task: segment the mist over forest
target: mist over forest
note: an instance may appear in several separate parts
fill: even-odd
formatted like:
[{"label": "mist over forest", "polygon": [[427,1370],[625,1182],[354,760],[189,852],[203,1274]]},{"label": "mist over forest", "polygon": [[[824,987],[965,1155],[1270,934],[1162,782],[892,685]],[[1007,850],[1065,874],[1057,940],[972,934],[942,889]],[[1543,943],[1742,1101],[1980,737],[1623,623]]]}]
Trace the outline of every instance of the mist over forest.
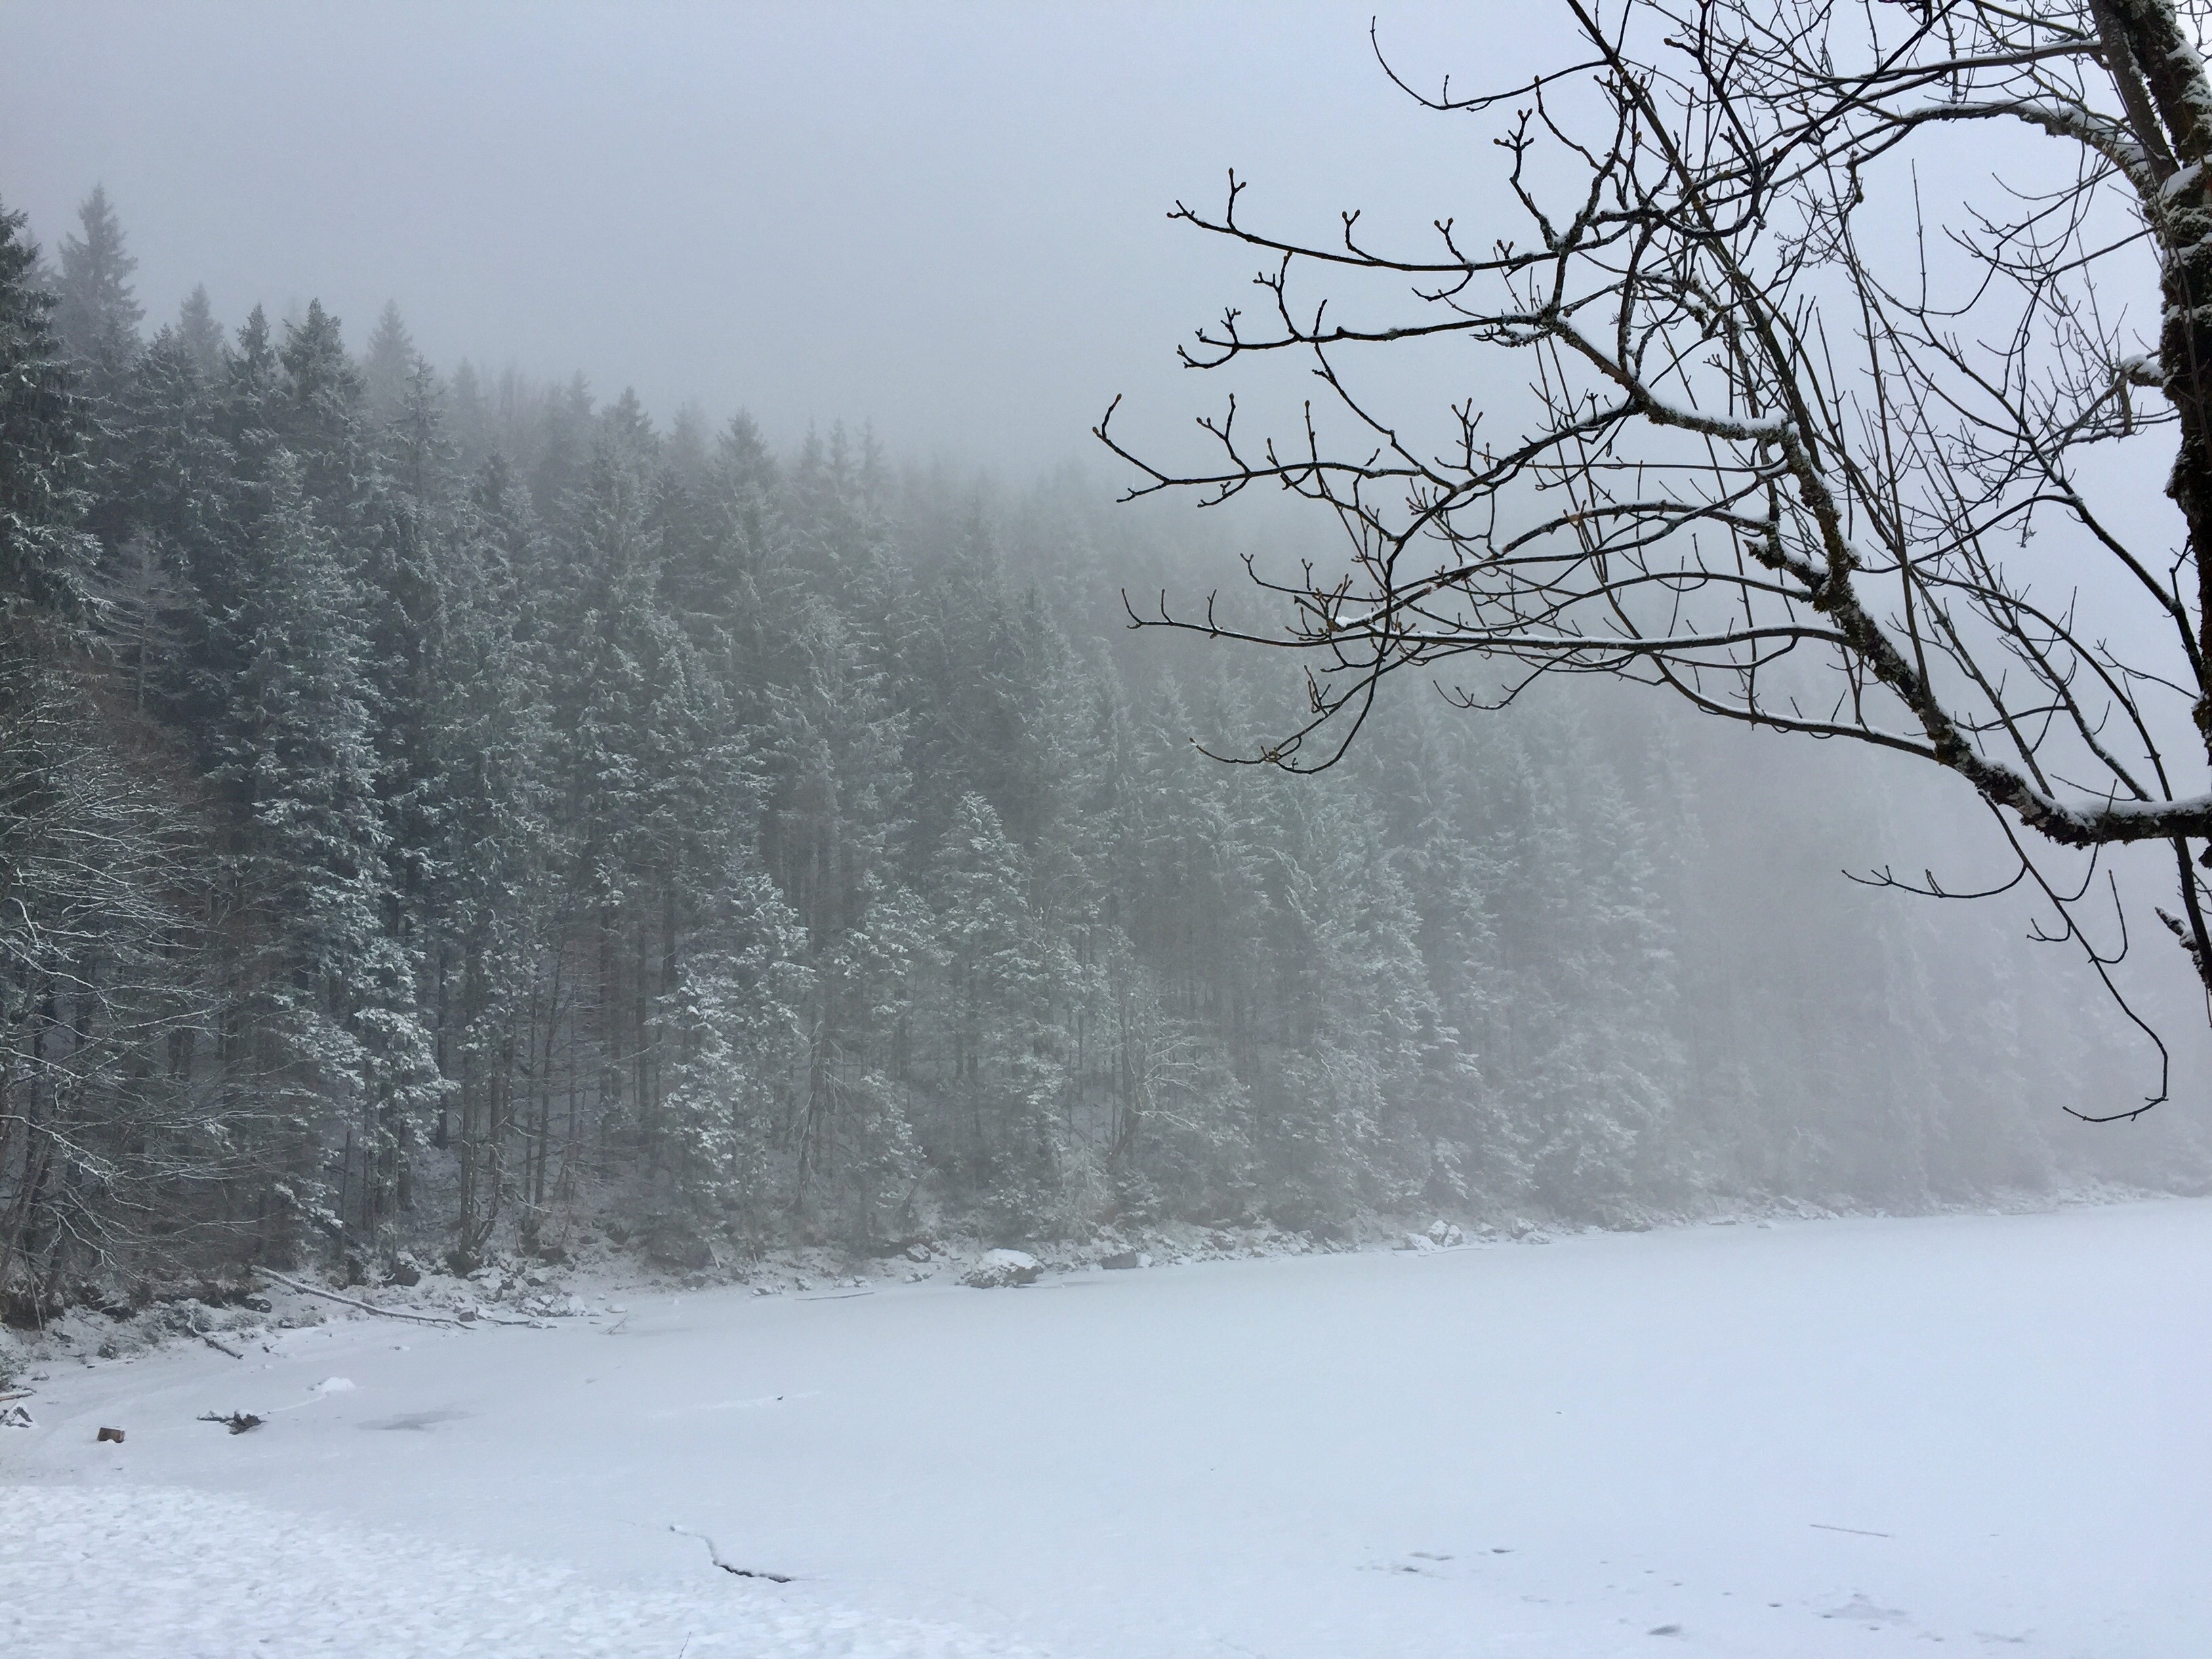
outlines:
[{"label": "mist over forest", "polygon": [[0,1659],[1917,1659],[1929,1646],[2132,1659],[2212,1651],[2212,0],[1577,0],[1469,7],[1462,0],[0,0]]},{"label": "mist over forest", "polygon": [[1340,767],[1310,780],[1206,757],[1256,753],[1304,704],[1298,665],[1272,653],[1129,630],[1121,593],[1198,593],[1238,580],[1233,524],[1114,507],[1111,485],[1081,469],[1007,481],[888,453],[866,428],[836,422],[779,449],[745,416],[654,415],[632,393],[422,357],[401,313],[216,316],[204,291],[148,316],[117,208],[94,191],[74,225],[0,232],[0,337],[28,396],[9,404],[4,759],[0,784],[0,1284],[18,1315],[57,1308],[99,1279],[329,1261],[354,1276],[560,1248],[593,1228],[695,1269],[804,1242],[879,1255],[947,1234],[1012,1244],[1196,1223],[1351,1237],[1378,1223],[1550,1221],[1619,1226],[1775,1205],[1905,1212],[2099,1188],[2201,1191],[2212,1164],[2202,1119],[2173,1109],[2101,1128],[2070,1118],[2155,1080],[2155,1060],[2073,959],[2027,944],[2021,907],[1948,905],[1851,884],[1841,872],[1928,858],[1932,792],[1867,757],[1703,729],[1624,688],[1575,681],[1492,714],[1401,685]]}]

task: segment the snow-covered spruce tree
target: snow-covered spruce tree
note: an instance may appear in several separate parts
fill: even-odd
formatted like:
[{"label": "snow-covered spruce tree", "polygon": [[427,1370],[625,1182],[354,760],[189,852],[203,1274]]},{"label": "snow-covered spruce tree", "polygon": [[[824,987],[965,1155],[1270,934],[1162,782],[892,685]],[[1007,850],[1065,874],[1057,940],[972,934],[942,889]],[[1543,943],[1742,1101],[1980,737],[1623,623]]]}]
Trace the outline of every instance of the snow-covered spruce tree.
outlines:
[{"label": "snow-covered spruce tree", "polygon": [[131,280],[137,261],[127,253],[125,232],[103,189],[96,187],[78,211],[81,235],[64,236],[61,244],[53,320],[85,407],[88,509],[83,524],[112,550],[125,539],[112,504],[121,492],[109,476],[129,447],[127,399],[138,377],[143,313]]},{"label": "snow-covered spruce tree", "polygon": [[[1267,945],[1272,899],[1268,881],[1267,801],[1249,775],[1190,767],[1190,736],[1194,730],[1239,732],[1251,702],[1232,682],[1218,675],[1196,716],[1171,683],[1155,701],[1143,730],[1133,817],[1139,838],[1136,861],[1126,868],[1132,935],[1142,957],[1156,964],[1167,1013],[1202,1030],[1218,1058],[1200,1068],[1210,1081],[1182,1099],[1181,1133],[1152,1146],[1164,1194],[1179,1214],[1208,1222],[1242,1218],[1263,1210],[1267,1194],[1257,1159],[1258,1109],[1246,1111],[1261,1066],[1264,1030],[1261,992],[1271,963]],[[1182,1161],[1203,1147],[1211,1159]]]},{"label": "snow-covered spruce tree", "polygon": [[88,505],[83,479],[84,416],[52,322],[53,296],[35,284],[38,250],[25,236],[25,219],[0,204],[0,623],[27,626],[38,616],[68,617],[82,605],[94,550],[78,524]]},{"label": "snow-covered spruce tree", "polygon": [[[502,1217],[535,1218],[553,1179],[551,1026],[538,1001],[540,953],[552,909],[547,757],[551,750],[544,680],[517,635],[529,611],[511,556],[530,538],[503,467],[494,466],[473,491],[459,477],[434,377],[419,362],[383,437],[383,532],[372,545],[367,579],[372,594],[371,662],[380,709],[379,779],[398,933],[420,970],[420,992],[448,1091],[435,1116],[431,1139],[456,1155],[455,1250],[474,1260]],[[505,1157],[515,1134],[523,1136],[523,1167],[515,1170]]]},{"label": "snow-covered spruce tree", "polygon": [[1514,990],[1495,1056],[1497,1080],[1534,1195],[1555,1213],[1609,1217],[1632,1194],[1666,1197],[1670,1122],[1682,1069],[1671,942],[1678,933],[1657,890],[1648,830],[1575,709],[1534,712],[1516,730],[1510,771],[1492,775],[1510,800],[1514,861],[1495,898],[1501,945]]},{"label": "snow-covered spruce tree", "polygon": [[59,246],[60,258],[54,325],[67,353],[82,368],[96,394],[105,396],[125,371],[140,343],[139,328],[143,314],[131,283],[137,261],[128,253],[124,230],[103,187],[97,185],[78,210],[80,234],[64,236]]},{"label": "snow-covered spruce tree", "polygon": [[1067,1179],[1073,1151],[1064,1127],[1066,1075],[1054,997],[1073,977],[1071,963],[1031,910],[1026,862],[988,801],[972,793],[961,799],[929,871],[925,891],[932,916],[927,971],[913,1015],[911,1071],[933,1099],[933,1139],[965,1191],[1014,1236],[1047,1236],[1066,1223],[1060,1200],[1080,1185]]},{"label": "snow-covered spruce tree", "polygon": [[679,981],[686,937],[695,917],[708,908],[753,814],[750,761],[714,660],[700,653],[661,605],[660,517],[655,506],[665,485],[631,398],[611,410],[586,486],[564,503],[557,605],[545,639],[574,846],[569,887],[589,908],[591,1006],[600,1069],[594,1091],[602,1113],[618,1113],[650,1170],[661,1156],[663,1073],[668,1036],[654,1012]]},{"label": "snow-covered spruce tree", "polygon": [[426,368],[397,393],[404,407],[394,407],[377,435],[377,534],[367,540],[361,569],[368,636],[364,663],[378,711],[379,787],[390,844],[391,879],[401,897],[399,927],[405,933],[419,924],[424,908],[420,896],[438,863],[449,810],[438,777],[445,690],[457,676],[449,636],[456,584],[471,585],[469,526],[432,379]]},{"label": "snow-covered spruce tree", "polygon": [[379,483],[368,424],[363,378],[343,346],[340,321],[313,300],[301,322],[287,324],[276,356],[282,371],[281,386],[264,408],[268,428],[301,470],[302,489],[318,520],[338,534],[351,554],[363,555],[378,533]]},{"label": "snow-covered spruce tree", "polygon": [[196,285],[181,305],[174,329],[175,338],[194,364],[202,380],[211,383],[219,376],[227,344],[204,283]]},{"label": "snow-covered spruce tree", "polygon": [[1419,923],[1393,862],[1367,832],[1370,805],[1346,780],[1343,787],[1312,793],[1274,788],[1273,961],[1280,977],[1271,989],[1274,1048],[1262,1088],[1259,1132],[1271,1205],[1287,1218],[1325,1218],[1352,1204],[1399,1210],[1419,1200],[1430,1182],[1431,1152],[1413,1107],[1431,1070],[1452,1071],[1455,1036],[1443,1028],[1416,941]]},{"label": "snow-covered spruce tree", "polygon": [[1066,641],[1031,596],[1008,590],[988,529],[973,523],[958,528],[944,562],[908,594],[886,637],[908,726],[908,752],[915,782],[912,811],[913,848],[926,860],[966,815],[965,796],[973,792],[989,802],[1016,842],[1032,846],[1051,804],[1052,779],[1066,758],[1053,745],[1054,683],[1066,654]]},{"label": "snow-covered spruce tree", "polygon": [[1388,829],[1394,865],[1418,921],[1417,947],[1435,1004],[1437,1040],[1425,1049],[1423,1076],[1407,1109],[1427,1158],[1425,1196],[1449,1210],[1497,1209],[1518,1200],[1527,1186],[1523,1139],[1504,1109],[1513,1077],[1498,1058],[1515,981],[1502,953],[1496,908],[1514,880],[1510,836],[1486,823],[1498,759],[1490,732],[1456,717],[1431,699],[1400,699],[1393,724],[1356,755],[1353,771]]},{"label": "snow-covered spruce tree", "polygon": [[1086,1035],[1102,1066],[1107,1108],[1101,1127],[1104,1218],[1143,1224],[1173,1219],[1214,1222],[1252,1217],[1264,1207],[1265,1191],[1257,1163],[1258,1113],[1250,1085],[1235,1068],[1229,1048],[1212,1025],[1172,1006],[1158,974],[1116,930],[1107,935],[1100,966],[1105,994]]},{"label": "snow-covered spruce tree", "polygon": [[910,781],[902,757],[903,724],[849,624],[818,599],[802,609],[791,639],[795,672],[775,690],[762,752],[766,785],[762,823],[764,860],[805,928],[811,994],[807,1011],[807,1072],[788,1133],[793,1159],[790,1202],[801,1220],[862,1237],[901,1229],[918,1172],[899,1041],[913,963],[928,930],[920,902],[899,878],[892,853]]},{"label": "snow-covered spruce tree", "polygon": [[[109,434],[98,487],[102,499],[90,523],[105,544],[108,564],[124,570],[150,557],[182,584],[190,571],[207,566],[214,554],[210,544],[227,534],[232,511],[236,457],[220,433],[220,363],[213,378],[174,329],[163,329],[136,360],[106,412]],[[136,544],[140,550],[126,556],[124,550]]]},{"label": "snow-covered spruce tree", "polygon": [[410,386],[423,366],[395,301],[387,301],[366,342],[361,366],[367,410],[371,422],[381,428],[400,418],[409,404]]},{"label": "snow-covered spruce tree", "polygon": [[724,872],[710,912],[702,917],[676,983],[662,994],[659,1018],[668,1035],[663,1101],[664,1182],[675,1202],[693,1223],[718,1225],[752,1240],[773,1235],[777,1217],[782,1132],[806,1077],[806,1013],[811,988],[799,920],[754,859],[740,855]]},{"label": "snow-covered spruce tree", "polygon": [[[2104,976],[2126,932],[2086,908],[2117,897],[2067,858],[2142,845],[2172,874],[2166,925],[2212,992],[2211,897],[2198,871],[2212,836],[2212,92],[2196,8],[2176,0],[1947,0],[1840,11],[1817,0],[1562,0],[1559,66],[1494,94],[1391,76],[1425,108],[1490,123],[1501,155],[1497,204],[1473,222],[1443,203],[1426,243],[1386,244],[1346,214],[1340,235],[1312,243],[1255,224],[1236,177],[1218,214],[1178,206],[1176,217],[1260,255],[1262,306],[1201,330],[1186,361],[1223,371],[1286,355],[1320,374],[1323,397],[1285,443],[1218,419],[1210,458],[1161,461],[1107,441],[1139,470],[1134,494],[1187,487],[1216,499],[1263,483],[1317,502],[1352,538],[1347,564],[1256,574],[1283,609],[1280,629],[1161,612],[1152,622],[1293,650],[1317,672],[1308,714],[1249,753],[1293,770],[1332,764],[1389,675],[1451,676],[1469,701],[1492,702],[1543,677],[1602,674],[1665,689],[1699,711],[1757,727],[1862,744],[1951,773],[1990,809],[2018,854],[2018,874]],[[1358,355],[1473,348],[1496,362],[1475,397],[1424,416],[1369,397]],[[1914,170],[1968,149],[1995,164],[1956,209],[1931,210]],[[2133,1115],[2166,1097],[2165,1067],[2150,1097],[2074,1102],[2082,1116]],[[2162,472],[2172,517],[2142,526],[2140,482]],[[2095,623],[2057,593],[2094,584]]]},{"label": "snow-covered spruce tree", "polygon": [[[459,1164],[455,1218],[458,1250],[471,1259],[483,1250],[510,1195],[527,1216],[538,1216],[556,1193],[572,1192],[583,1139],[572,1120],[556,1140],[560,1047],[570,985],[559,950],[566,913],[550,688],[526,635],[532,611],[526,584],[535,538],[520,489],[496,457],[475,480],[443,566],[444,626],[429,720],[430,796],[440,806],[422,895],[425,972],[435,983],[441,1066],[454,1086],[438,1131]],[[512,1171],[507,1153],[519,1135],[522,1169]]]},{"label": "snow-covered spruce tree", "polygon": [[305,488],[305,468],[281,449],[271,457],[253,551],[253,574],[239,621],[243,665],[229,704],[228,773],[243,793],[250,827],[244,864],[266,961],[260,980],[273,1086],[288,1075],[295,1097],[295,1132],[304,1140],[316,1136],[327,1110],[342,1136],[334,1191],[294,1194],[301,1207],[371,1243],[402,1196],[404,1166],[442,1090],[416,1003],[415,964],[389,923],[395,901],[385,860],[390,836],[380,809],[366,594],[332,532],[319,522]]},{"label": "snow-covered spruce tree", "polygon": [[610,435],[597,441],[585,468],[548,507],[546,556],[539,569],[532,646],[551,698],[547,716],[556,746],[553,763],[565,825],[560,882],[567,895],[557,948],[575,979],[570,1016],[574,1084],[592,1099],[601,1143],[618,1133],[624,1148],[635,1149],[650,1106],[652,941],[647,929],[653,894],[632,891],[620,842],[634,793],[641,784],[636,744],[646,692],[639,653],[657,626],[650,596],[655,577],[646,530],[647,477],[642,457]]}]

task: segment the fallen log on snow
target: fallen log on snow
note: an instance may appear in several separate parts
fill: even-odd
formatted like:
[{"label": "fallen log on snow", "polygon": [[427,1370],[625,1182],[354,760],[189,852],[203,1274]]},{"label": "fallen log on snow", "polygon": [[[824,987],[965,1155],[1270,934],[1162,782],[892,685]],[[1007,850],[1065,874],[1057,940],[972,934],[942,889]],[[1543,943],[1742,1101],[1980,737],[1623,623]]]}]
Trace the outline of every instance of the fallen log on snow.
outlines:
[{"label": "fallen log on snow", "polygon": [[465,1329],[469,1327],[458,1319],[379,1307],[363,1301],[294,1280],[265,1268],[257,1267],[252,1271],[297,1291],[330,1300],[381,1316],[415,1322]]}]

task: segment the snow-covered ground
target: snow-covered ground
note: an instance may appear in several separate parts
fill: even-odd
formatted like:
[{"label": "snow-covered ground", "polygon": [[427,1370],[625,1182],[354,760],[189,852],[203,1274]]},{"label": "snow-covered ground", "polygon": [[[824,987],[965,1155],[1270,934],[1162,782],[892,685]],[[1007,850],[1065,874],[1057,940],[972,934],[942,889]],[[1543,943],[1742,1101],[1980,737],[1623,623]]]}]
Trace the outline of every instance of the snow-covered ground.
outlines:
[{"label": "snow-covered ground", "polygon": [[[27,1402],[37,1426],[0,1434],[0,1654],[34,1659],[252,1654],[553,1656],[925,1655],[1036,1652],[1099,1659],[1218,1655],[1297,1659],[1603,1655],[1850,1656],[1956,1649],[2125,1659],[2212,1650],[2212,1206],[2192,1200],[2026,1216],[1814,1222],[1076,1274],[990,1292],[939,1283],[763,1298],[736,1289],[650,1295],[550,1328],[438,1329],[350,1319],[253,1343],[241,1361],[198,1346],[106,1367],[58,1364]],[[238,1409],[267,1419],[237,1437],[198,1416]]]}]

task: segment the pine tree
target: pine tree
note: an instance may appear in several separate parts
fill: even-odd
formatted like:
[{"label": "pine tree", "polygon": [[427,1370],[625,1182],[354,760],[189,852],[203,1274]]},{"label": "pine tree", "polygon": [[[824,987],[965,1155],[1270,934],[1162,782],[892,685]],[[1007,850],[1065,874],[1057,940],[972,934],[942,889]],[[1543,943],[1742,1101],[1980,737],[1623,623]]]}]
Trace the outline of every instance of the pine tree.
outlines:
[{"label": "pine tree", "polygon": [[1026,865],[988,801],[972,793],[962,798],[930,870],[926,895],[932,914],[929,985],[915,1013],[917,1072],[933,1092],[967,1191],[1017,1235],[1045,1236],[1062,1219],[1061,1200],[1079,1189],[1068,1167],[1073,1151],[1063,1124],[1066,1076],[1052,1015],[1054,991],[1068,976],[1068,963],[1030,910]]},{"label": "pine tree", "polygon": [[176,329],[177,340],[193,363],[202,380],[210,385],[219,380],[226,346],[222,331],[214,317],[211,302],[204,284],[196,285],[181,306]]},{"label": "pine tree", "polygon": [[82,485],[84,418],[50,319],[54,301],[33,280],[38,250],[23,236],[24,216],[0,210],[0,623],[19,624],[34,612],[53,617],[74,614],[82,604],[94,549],[76,526],[88,504]]},{"label": "pine tree", "polygon": [[376,515],[373,464],[366,440],[364,391],[362,374],[344,349],[339,322],[313,300],[301,324],[286,324],[284,341],[276,356],[283,371],[283,386],[268,408],[270,429],[301,466],[302,483],[319,518],[357,550],[367,544]]},{"label": "pine tree", "polygon": [[1418,921],[1390,862],[1361,834],[1364,805],[1350,789],[1277,790],[1275,939],[1268,954],[1279,976],[1270,997],[1278,1057],[1262,1140],[1277,1166],[1270,1184],[1278,1213],[1311,1221],[1354,1201],[1401,1207],[1426,1183],[1424,1147],[1393,1146],[1393,1123],[1420,1085],[1425,1048],[1438,1041],[1437,1012],[1416,944]]},{"label": "pine tree", "polygon": [[472,471],[490,459],[494,449],[490,432],[491,412],[478,374],[471,362],[464,358],[453,374],[448,397],[451,411],[451,428],[463,463]]},{"label": "pine tree", "polygon": [[1524,735],[1514,768],[1519,843],[1501,895],[1501,936],[1511,976],[1510,1025],[1501,1057],[1510,1069],[1504,1084],[1536,1194],[1559,1214],[1609,1217],[1629,1193],[1663,1194],[1669,1133],[1681,1072],[1670,923],[1646,848],[1651,836],[1596,744],[1581,708],[1565,708]]},{"label": "pine tree", "polygon": [[908,1190],[916,1171],[900,1033],[913,966],[928,931],[926,915],[898,877],[894,854],[910,783],[902,759],[905,721],[890,704],[883,674],[867,662],[853,629],[824,602],[803,605],[788,646],[793,672],[773,690],[763,740],[763,848],[767,863],[805,929],[813,996],[807,1014],[807,1076],[793,1127],[794,1206],[847,1234],[866,1237],[884,1224],[890,1199]]},{"label": "pine tree", "polygon": [[245,663],[231,702],[229,772],[243,789],[252,832],[247,870],[272,955],[264,981],[273,1033],[296,1080],[328,1102],[346,1130],[334,1218],[373,1239],[394,1206],[406,1202],[406,1159],[440,1092],[434,1057],[415,1006],[415,968],[388,927],[387,833],[380,808],[365,597],[331,532],[319,523],[307,499],[304,467],[281,451],[275,458],[243,622]]},{"label": "pine tree", "polygon": [[387,301],[368,340],[361,367],[367,416],[380,428],[398,418],[409,403],[411,386],[422,365],[395,301]]},{"label": "pine tree", "polygon": [[54,318],[57,330],[70,355],[86,368],[100,390],[122,372],[139,346],[138,329],[143,314],[131,283],[137,261],[126,252],[125,234],[102,186],[97,185],[78,210],[81,234],[64,237],[60,246],[60,270]]},{"label": "pine tree", "polygon": [[671,1035],[667,1094],[663,1105],[673,1194],[689,1220],[723,1224],[757,1237],[772,1228],[775,1207],[775,1164],[784,1126],[803,1085],[811,975],[804,964],[805,937],[798,918],[747,851],[735,855],[719,876],[711,913],[701,919],[698,939],[674,985],[662,993],[661,1018]]},{"label": "pine tree", "polygon": [[[177,330],[165,328],[137,358],[108,407],[99,508],[91,523],[107,550],[101,575],[102,590],[123,605],[138,640],[136,703],[145,707],[148,698],[183,717],[177,701],[191,694],[188,659],[203,632],[193,579],[234,556],[239,513],[236,453],[221,435],[220,382],[209,380]],[[103,630],[114,638],[122,619],[108,613]],[[157,662],[143,647],[156,641],[166,642]]]}]

